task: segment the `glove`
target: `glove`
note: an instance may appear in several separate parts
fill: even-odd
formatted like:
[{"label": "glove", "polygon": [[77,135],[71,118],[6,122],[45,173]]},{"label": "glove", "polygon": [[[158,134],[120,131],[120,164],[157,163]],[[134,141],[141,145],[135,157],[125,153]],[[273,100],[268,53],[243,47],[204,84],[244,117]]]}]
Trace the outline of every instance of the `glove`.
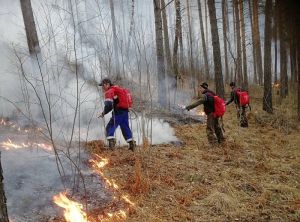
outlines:
[{"label": "glove", "polygon": [[190,111],[190,109],[188,107],[184,107],[184,109],[187,109],[185,110]]}]

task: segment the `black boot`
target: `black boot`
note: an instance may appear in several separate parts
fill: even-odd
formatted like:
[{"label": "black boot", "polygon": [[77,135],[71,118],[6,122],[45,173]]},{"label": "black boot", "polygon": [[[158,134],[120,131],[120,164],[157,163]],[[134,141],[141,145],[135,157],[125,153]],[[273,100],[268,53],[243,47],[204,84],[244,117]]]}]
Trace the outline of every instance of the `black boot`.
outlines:
[{"label": "black boot", "polygon": [[136,146],[135,140],[134,142],[133,140],[129,142],[129,150],[134,151]]},{"label": "black boot", "polygon": [[108,139],[109,147],[109,148],[113,149],[114,148],[116,143],[115,139]]}]

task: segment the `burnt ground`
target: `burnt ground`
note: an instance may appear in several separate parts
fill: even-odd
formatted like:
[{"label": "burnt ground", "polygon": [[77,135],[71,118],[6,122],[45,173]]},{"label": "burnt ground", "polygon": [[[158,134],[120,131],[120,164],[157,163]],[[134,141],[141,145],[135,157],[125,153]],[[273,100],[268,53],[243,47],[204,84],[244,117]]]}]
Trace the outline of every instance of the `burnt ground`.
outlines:
[{"label": "burnt ground", "polygon": [[[3,170],[5,191],[7,202],[8,213],[11,221],[16,222],[59,221],[62,215],[63,210],[54,204],[52,198],[59,193],[64,191],[68,191],[68,197],[74,200],[85,204],[91,210],[96,209],[98,210],[107,208],[112,199],[112,192],[106,187],[104,182],[100,176],[92,171],[91,166],[88,160],[92,157],[85,152],[81,152],[81,172],[84,179],[86,191],[84,190],[82,181],[81,179],[74,183],[74,178],[81,178],[78,174],[74,174],[74,167],[72,168],[69,160],[60,152],[59,154],[65,170],[65,175],[61,177],[58,171],[53,150],[44,149],[37,144],[45,144],[50,145],[49,141],[43,139],[41,135],[33,129],[27,128],[28,132],[23,128],[19,131],[12,124],[5,126],[0,126],[0,139],[1,161]],[[4,142],[14,144],[14,147],[8,149]],[[20,147],[25,144],[27,147]],[[75,155],[71,156],[75,159]]]}]

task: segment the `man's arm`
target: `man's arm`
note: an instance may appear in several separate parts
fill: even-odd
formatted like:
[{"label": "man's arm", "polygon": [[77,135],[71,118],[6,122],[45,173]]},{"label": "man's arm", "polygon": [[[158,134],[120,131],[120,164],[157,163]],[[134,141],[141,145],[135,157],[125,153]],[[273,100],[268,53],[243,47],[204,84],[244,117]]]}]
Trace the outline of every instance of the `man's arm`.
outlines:
[{"label": "man's arm", "polygon": [[206,101],[206,97],[204,94],[203,97],[202,97],[198,100],[193,103],[192,103],[189,105],[184,108],[188,110],[188,111],[202,104]]},{"label": "man's arm", "polygon": [[225,106],[226,105],[228,105],[234,101],[234,93],[232,90],[231,95],[230,99],[226,102]]},{"label": "man's arm", "polygon": [[104,104],[104,111],[103,109],[102,116],[103,116],[110,112],[113,108],[114,97],[114,93],[113,89],[108,89],[110,90],[106,91],[104,97],[105,97]]}]

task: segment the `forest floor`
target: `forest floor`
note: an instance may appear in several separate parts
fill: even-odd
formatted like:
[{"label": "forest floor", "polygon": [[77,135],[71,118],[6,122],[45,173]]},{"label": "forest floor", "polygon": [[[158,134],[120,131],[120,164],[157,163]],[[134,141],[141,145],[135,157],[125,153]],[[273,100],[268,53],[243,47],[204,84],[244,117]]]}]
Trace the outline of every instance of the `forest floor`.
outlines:
[{"label": "forest floor", "polygon": [[231,104],[223,119],[225,128],[226,144],[211,148],[207,143],[205,124],[190,124],[173,126],[176,131],[176,136],[186,144],[184,146],[162,145],[150,146],[146,144],[133,153],[124,147],[113,150],[89,149],[93,153],[97,153],[108,159],[109,163],[103,171],[107,177],[114,180],[119,186],[120,191],[129,195],[130,199],[135,205],[130,210],[126,221],[300,221],[300,141],[299,124],[288,117],[288,113],[281,108],[277,108],[274,115],[268,115],[261,111],[262,99],[252,99],[252,111],[248,112],[249,122],[249,128],[242,128],[238,126],[235,107]]}]

